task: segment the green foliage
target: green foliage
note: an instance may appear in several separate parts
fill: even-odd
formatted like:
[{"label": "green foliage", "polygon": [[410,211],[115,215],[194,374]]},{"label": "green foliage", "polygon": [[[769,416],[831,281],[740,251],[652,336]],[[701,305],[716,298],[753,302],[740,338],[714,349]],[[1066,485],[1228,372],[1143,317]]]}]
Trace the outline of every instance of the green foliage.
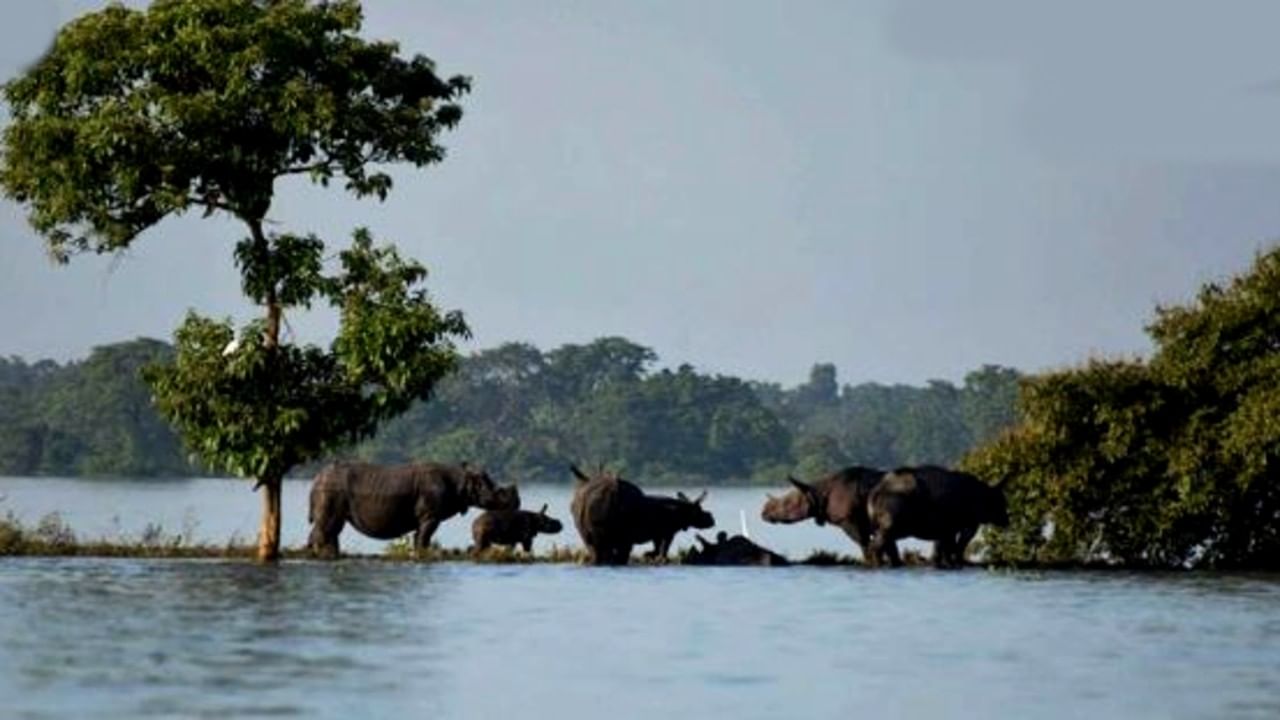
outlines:
[{"label": "green foliage", "polygon": [[[753,481],[775,485],[789,473],[811,478],[851,462],[888,467],[920,461],[952,463],[959,456],[909,457],[901,449],[923,445],[916,437],[941,438],[937,446],[961,449],[999,424],[993,419],[1012,415],[1017,372],[989,367],[975,372],[958,388],[863,385],[844,387],[833,400],[807,406],[808,388],[745,382],[737,378],[699,373],[689,365],[655,371],[649,368],[657,359],[652,350],[617,337],[543,352],[525,343],[509,343],[458,359],[457,370],[434,387],[431,402],[412,401],[406,411],[356,447],[365,459],[390,463],[421,459],[481,462],[502,477],[567,483],[567,462],[606,462],[652,482],[688,484]],[[188,466],[173,434],[148,405],[149,391],[137,378],[136,368],[154,359],[172,359],[175,353],[162,343],[144,342],[98,348],[89,361],[67,365],[0,360],[0,395],[6,392],[6,377],[24,389],[17,404],[0,404],[0,474],[81,474],[104,462],[99,456],[120,456],[107,475],[177,475],[200,471]],[[201,338],[189,364],[191,375],[187,402],[209,403],[207,389],[216,385],[230,404],[186,410],[243,434],[271,406],[287,417],[295,415],[285,400],[272,399],[252,381],[237,395],[246,377],[266,369],[255,364],[262,356],[261,323],[243,332],[236,353],[222,355],[232,336],[230,325],[196,317],[182,331]],[[130,404],[149,429],[143,440],[117,441],[90,431],[94,428],[133,428],[121,420]],[[35,418],[49,417],[55,406],[66,412],[36,444],[22,442]],[[118,372],[89,375],[84,368],[102,364],[98,357],[129,352],[136,358]],[[321,361],[288,344],[280,350],[292,366]],[[349,366],[322,365],[340,386]],[[76,388],[77,399],[64,402],[54,388]],[[67,460],[55,470],[49,457],[56,450]],[[13,460],[34,448],[36,464]],[[57,382],[26,380],[27,376],[59,378]],[[908,410],[927,403],[933,414]],[[322,397],[305,400],[312,405],[328,402]],[[229,472],[225,464],[210,464],[220,472]],[[398,315],[410,327],[410,315]],[[271,436],[284,442],[288,433]]]},{"label": "green foliage", "polygon": [[[157,408],[178,427],[190,449],[212,468],[245,477],[280,478],[296,465],[321,458],[342,446],[369,437],[380,423],[406,410],[413,401],[427,397],[435,383],[454,368],[458,355],[451,339],[469,332],[459,313],[441,314],[418,284],[427,274],[419,264],[401,259],[392,247],[375,248],[367,231],[357,231],[353,246],[340,254],[342,271],[331,277],[317,276],[310,295],[297,294],[298,302],[309,304],[315,296],[326,295],[341,313],[340,330],[330,349],[267,342],[263,322],[249,323],[236,342],[230,321],[214,321],[191,312],[176,334],[177,361],[148,368],[143,376],[155,390]],[[323,244],[313,243],[308,252],[318,254]]]},{"label": "green foliage", "polygon": [[[44,237],[51,256],[64,263],[74,253],[121,251],[162,219],[195,208],[228,214],[245,224],[250,234],[234,250],[246,296],[262,307],[266,318],[242,328],[239,352],[230,352],[233,327],[191,313],[177,332],[177,359],[147,372],[159,410],[178,427],[189,449],[214,469],[257,478],[266,489],[258,558],[267,562],[279,556],[280,480],[293,467],[372,434],[377,425],[424,398],[457,361],[452,339],[468,332],[459,314],[437,312],[420,285],[426,270],[388,248],[375,248],[367,232],[359,230],[336,275],[325,275],[320,238],[264,232],[278,179],[299,174],[323,185],[340,176],[353,195],[385,198],[393,183],[384,166],[402,161],[421,167],[444,158],[436,137],[462,118],[456,100],[470,89],[466,78],[440,79],[426,57],[400,58],[397,44],[362,39],[359,0],[158,0],[141,11],[114,5],[64,25],[42,59],[3,88],[10,119],[1,138],[0,185],[9,197],[29,207],[29,223]],[[342,325],[330,350],[280,343],[284,311],[325,299],[339,308]],[[45,454],[76,454],[77,448],[55,448]]]},{"label": "green foliage", "polygon": [[[358,230],[351,248],[341,253],[339,273],[325,274],[323,241],[313,235],[271,234],[263,231],[278,179],[298,174],[325,185],[338,176],[356,196],[385,197],[393,184],[384,166],[395,161],[424,166],[444,158],[436,137],[462,117],[456,101],[470,88],[467,78],[440,79],[427,57],[401,58],[397,44],[360,38],[361,10],[358,1],[159,0],[141,11],[114,5],[68,23],[39,62],[3,87],[11,120],[4,130],[0,182],[9,197],[28,206],[30,222],[58,261],[82,251],[108,252],[126,249],[140,233],[167,217],[193,208],[226,213],[245,223],[250,233],[234,250],[246,296],[265,309],[265,318],[240,329],[238,350],[229,353],[235,329],[191,312],[176,334],[176,359],[157,364],[146,373],[160,411],[178,427],[192,452],[213,469],[275,482],[294,466],[371,435],[376,426],[423,398],[457,362],[453,339],[469,332],[459,313],[438,312],[421,286],[427,271]],[[338,309],[342,325],[330,349],[284,344],[278,339],[284,311],[326,299]],[[41,464],[65,465],[86,452],[80,446],[94,430],[39,436]],[[0,459],[27,466],[33,465],[31,428],[0,443]],[[85,470],[120,472],[126,465],[108,457]]]},{"label": "green foliage", "polygon": [[776,412],[794,436],[793,455],[800,470],[812,476],[847,462],[884,468],[925,463],[952,464],[976,443],[984,442],[1013,422],[1013,405],[1020,375],[1014,370],[990,364],[968,374],[962,387],[946,381],[932,380],[923,387],[869,383],[843,386],[838,393],[834,366],[815,364],[808,383],[789,391],[774,385],[757,384],[754,389],[768,408]]},{"label": "green foliage", "polygon": [[[687,365],[653,372],[654,351],[616,336],[584,345],[569,345],[544,353],[527,344],[511,343],[464,358],[457,373],[441,383],[432,403],[416,406],[359,449],[364,457],[389,463],[417,458],[481,462],[506,477],[567,483],[567,462],[602,462],[650,482],[693,484],[748,480],[776,485],[789,471],[812,477],[852,462],[890,466],[922,461],[953,462],[981,432],[992,432],[1000,401],[1012,404],[1018,375],[1013,371],[989,366],[970,376],[984,379],[958,388],[937,381],[928,388],[864,385],[836,390],[834,366],[819,365],[811,382],[792,389],[699,372]],[[913,437],[941,437],[953,433],[935,444],[951,455],[905,456],[901,449],[913,447]],[[861,442],[870,430],[882,438],[872,458]],[[933,413],[910,411],[929,400]],[[980,420],[971,428],[966,419],[972,415]]]},{"label": "green foliage", "polygon": [[1110,562],[1134,566],[1275,567],[1280,554],[1280,485],[1276,476],[1280,434],[1280,248],[1259,257],[1251,270],[1224,286],[1207,285],[1192,304],[1159,309],[1149,329],[1157,348],[1149,361],[1099,361],[1027,380],[1020,400],[1021,420],[1017,428],[970,455],[965,465],[988,480],[1006,483],[1013,522],[1007,532],[992,533],[989,540],[994,559],[1010,562],[1067,563]]},{"label": "green foliage", "polygon": [[156,340],[141,339],[95,348],[86,360],[62,365],[46,360],[29,366],[18,358],[0,359],[0,474],[18,475],[189,476],[203,471],[188,463],[172,430],[151,406],[149,391],[139,375],[143,366],[172,359],[173,348]]},{"label": "green foliage", "polygon": [[353,194],[385,197],[393,182],[382,164],[402,161],[421,166],[442,160],[444,153],[435,136],[458,123],[462,113],[455,101],[470,88],[466,77],[440,78],[427,57],[400,58],[397,44],[360,39],[361,9],[355,0],[315,3],[304,0],[158,0],[142,11],[116,5],[82,16],[61,29],[49,51],[32,68],[3,86],[11,120],[4,132],[0,182],[8,196],[30,207],[30,223],[47,238],[52,256],[64,261],[75,251],[117,251],[166,216],[197,208],[205,212],[224,211],[249,222],[266,216],[277,178],[299,174],[322,184],[340,176]]}]

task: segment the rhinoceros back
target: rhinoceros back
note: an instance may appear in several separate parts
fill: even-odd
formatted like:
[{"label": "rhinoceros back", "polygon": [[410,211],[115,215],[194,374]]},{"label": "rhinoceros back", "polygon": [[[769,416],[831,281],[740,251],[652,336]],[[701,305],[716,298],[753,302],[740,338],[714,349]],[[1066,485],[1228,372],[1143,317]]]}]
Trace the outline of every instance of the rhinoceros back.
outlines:
[{"label": "rhinoceros back", "polygon": [[386,467],[362,463],[342,463],[328,466],[317,477],[313,486],[311,502],[313,514],[318,506],[340,503],[346,506],[347,520],[362,533],[376,539],[393,539],[417,529],[419,503],[447,504],[450,497],[450,478],[445,467],[432,464],[406,465]]},{"label": "rhinoceros back", "polygon": [[580,484],[576,489],[571,505],[571,512],[576,526],[585,544],[592,546],[603,544],[628,542],[632,531],[630,527],[637,509],[644,501],[644,494],[637,486],[624,480],[609,478],[597,478]]}]

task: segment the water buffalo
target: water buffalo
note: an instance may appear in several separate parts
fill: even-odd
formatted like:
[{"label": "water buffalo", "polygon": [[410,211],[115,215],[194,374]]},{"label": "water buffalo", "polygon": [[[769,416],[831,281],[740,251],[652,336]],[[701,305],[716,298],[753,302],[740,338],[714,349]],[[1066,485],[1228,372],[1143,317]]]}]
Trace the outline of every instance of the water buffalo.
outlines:
[{"label": "water buffalo", "polygon": [[870,493],[867,503],[868,514],[875,531],[870,544],[872,558],[879,558],[882,550],[894,566],[902,565],[894,543],[897,539],[911,537],[934,541],[934,564],[939,567],[957,567],[963,564],[965,549],[982,523],[1008,526],[1007,504],[1003,492],[970,474],[934,466],[901,468],[885,475]]},{"label": "water buffalo", "polygon": [[741,535],[728,536],[726,532],[722,531],[717,534],[716,542],[710,543],[700,535],[694,535],[699,545],[689,551],[684,560],[684,564],[695,565],[769,566],[783,566],[791,564],[786,558],[756,544],[746,537]]},{"label": "water buffalo", "polygon": [[701,497],[695,502],[684,497],[682,493],[675,498],[646,496],[639,487],[613,474],[602,472],[595,477],[589,477],[575,466],[570,467],[578,482],[571,504],[571,513],[580,535],[589,552],[592,563],[598,565],[627,565],[633,545],[654,542],[653,556],[665,555],[676,532],[691,527],[712,527],[715,519],[700,507]]},{"label": "water buffalo", "polygon": [[309,520],[312,525],[308,546],[314,554],[325,557],[337,557],[338,537],[347,522],[367,536],[383,540],[396,538],[415,531],[414,546],[416,550],[426,549],[439,524],[452,516],[465,513],[469,506],[491,510],[513,510],[519,508],[519,495],[515,486],[498,487],[484,471],[468,467],[428,463],[386,467],[363,463],[333,463],[322,469],[313,482],[310,494]]},{"label": "water buffalo", "polygon": [[[811,484],[789,477],[789,481],[794,487],[790,492],[779,497],[768,496],[761,512],[762,520],[771,523],[794,523],[812,519],[818,525],[829,523],[843,530],[861,549],[864,559],[869,563],[874,562],[870,552],[872,529],[867,510],[867,501],[872,490],[885,474],[882,470],[860,466],[850,466]],[[882,549],[896,556],[896,547],[886,541]]]},{"label": "water buffalo", "polygon": [[484,512],[472,523],[472,535],[476,551],[482,551],[493,545],[501,545],[508,546],[521,545],[525,552],[531,552],[534,537],[539,533],[556,534],[562,530],[562,522],[547,515],[547,507],[545,503],[538,513],[524,510],[492,510]]}]

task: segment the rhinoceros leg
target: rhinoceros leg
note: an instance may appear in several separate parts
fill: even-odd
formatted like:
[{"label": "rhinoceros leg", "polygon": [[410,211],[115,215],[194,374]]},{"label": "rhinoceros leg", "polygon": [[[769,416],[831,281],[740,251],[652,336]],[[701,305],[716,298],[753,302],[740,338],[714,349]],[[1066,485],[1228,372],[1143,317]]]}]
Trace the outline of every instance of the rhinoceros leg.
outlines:
[{"label": "rhinoceros leg", "polygon": [[612,560],[612,564],[617,565],[628,565],[633,547],[630,543],[624,543],[615,547]]},{"label": "rhinoceros leg", "polygon": [[521,546],[525,553],[532,553],[533,537],[531,536],[524,538],[521,542]]},{"label": "rhinoceros leg", "polygon": [[940,569],[951,567],[955,553],[955,535],[940,537],[934,544],[933,563],[935,567]]},{"label": "rhinoceros leg", "polygon": [[615,551],[612,545],[600,543],[590,547],[590,564],[598,566],[613,564],[613,559]]},{"label": "rhinoceros leg", "polygon": [[628,544],[608,543],[601,543],[591,548],[591,564],[599,566],[606,565],[626,565],[629,560],[632,547]]},{"label": "rhinoceros leg", "polygon": [[903,565],[894,537],[884,529],[880,529],[874,535],[869,544],[869,553],[867,557],[871,559],[872,566],[878,566],[881,558],[887,558],[892,567],[899,567]]},{"label": "rhinoceros leg", "polygon": [[420,523],[414,537],[414,545],[416,553],[420,554],[429,548],[432,536],[439,526],[440,521],[429,517],[420,520]]},{"label": "rhinoceros leg", "polygon": [[645,557],[651,559],[665,559],[669,552],[670,545],[673,539],[672,537],[661,537],[654,540],[652,549],[645,554]]},{"label": "rhinoceros leg", "polygon": [[332,559],[339,556],[339,536],[347,520],[346,505],[342,498],[334,494],[324,493],[313,494],[311,512],[312,526],[307,545],[312,554],[318,557]]},{"label": "rhinoceros leg", "polygon": [[973,526],[962,528],[958,533],[953,548],[953,553],[952,561],[955,567],[963,567],[966,561],[965,556],[967,547],[977,532],[977,526]]}]

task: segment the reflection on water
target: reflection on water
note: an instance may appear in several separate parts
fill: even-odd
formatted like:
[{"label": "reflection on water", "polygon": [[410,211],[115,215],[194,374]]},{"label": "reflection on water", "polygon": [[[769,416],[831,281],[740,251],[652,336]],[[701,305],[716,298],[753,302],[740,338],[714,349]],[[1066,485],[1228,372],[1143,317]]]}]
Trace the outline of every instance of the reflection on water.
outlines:
[{"label": "reflection on water", "polygon": [[1280,717],[1280,580],[1264,576],[939,572],[927,569],[873,572],[836,568],[592,568],[573,566],[412,565],[359,561],[331,563],[294,562],[270,569],[240,562],[51,559],[0,559],[0,692],[6,717],[219,717],[233,716],[384,717],[676,717],[1252,717]]}]

